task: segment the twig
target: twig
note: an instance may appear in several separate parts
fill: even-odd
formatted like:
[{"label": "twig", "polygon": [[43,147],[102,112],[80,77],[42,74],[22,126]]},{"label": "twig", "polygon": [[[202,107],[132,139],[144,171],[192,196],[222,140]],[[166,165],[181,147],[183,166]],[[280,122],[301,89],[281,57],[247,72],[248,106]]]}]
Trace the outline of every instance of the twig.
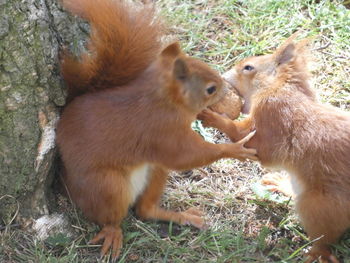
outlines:
[{"label": "twig", "polygon": [[206,176],[209,176],[209,173],[207,172],[202,168],[197,168],[198,172],[199,171]]},{"label": "twig", "polygon": [[349,57],[342,55],[336,55],[332,53],[323,51],[321,53],[334,57],[336,59],[345,59],[350,60],[350,57]]},{"label": "twig", "polygon": [[313,49],[313,51],[317,51],[322,50],[328,48],[331,44],[331,42],[327,42],[325,45],[317,48]]},{"label": "twig", "polygon": [[5,232],[7,232],[8,227],[11,226],[11,225],[17,216],[18,215],[20,206],[18,200],[17,202],[16,198],[10,195],[4,195],[0,197],[0,201],[5,198],[11,198],[15,200],[17,205],[17,207],[16,211],[14,215],[10,221],[5,227]]},{"label": "twig", "polygon": [[0,227],[0,231],[5,230],[3,229],[9,228],[20,227],[20,224],[16,224],[18,223],[14,224],[3,226]]}]

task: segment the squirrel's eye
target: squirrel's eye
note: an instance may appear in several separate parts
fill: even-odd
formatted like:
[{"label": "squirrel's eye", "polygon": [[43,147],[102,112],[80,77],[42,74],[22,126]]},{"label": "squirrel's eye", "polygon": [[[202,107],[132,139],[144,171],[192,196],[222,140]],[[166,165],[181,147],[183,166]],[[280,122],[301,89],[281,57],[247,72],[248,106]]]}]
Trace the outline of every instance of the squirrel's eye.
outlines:
[{"label": "squirrel's eye", "polygon": [[243,69],[249,71],[253,70],[254,68],[254,67],[250,65],[246,65],[246,67],[245,65]]},{"label": "squirrel's eye", "polygon": [[207,92],[209,95],[213,94],[216,90],[216,86],[209,86],[211,87],[207,88]]}]

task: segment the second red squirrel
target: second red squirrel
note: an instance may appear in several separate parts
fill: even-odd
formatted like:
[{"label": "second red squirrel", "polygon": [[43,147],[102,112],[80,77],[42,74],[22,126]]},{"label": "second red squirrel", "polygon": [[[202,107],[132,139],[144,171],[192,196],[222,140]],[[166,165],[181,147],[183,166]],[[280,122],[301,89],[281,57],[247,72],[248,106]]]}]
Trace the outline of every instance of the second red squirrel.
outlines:
[{"label": "second red squirrel", "polygon": [[200,116],[207,126],[213,126],[226,133],[232,141],[236,141],[248,134],[252,128],[256,129],[256,135],[248,142],[247,146],[256,148],[261,162],[264,166],[282,168],[288,171],[291,175],[296,195],[296,209],[302,224],[313,243],[309,256],[306,262],[310,263],[318,259],[322,262],[328,262],[335,263],[339,262],[330,250],[330,245],[336,242],[339,238],[350,226],[350,114],[333,107],[321,104],[316,100],[315,95],[309,84],[309,74],[306,66],[308,58],[306,45],[307,41],[293,42],[294,35],[272,54],[248,58],[240,62],[231,70],[224,74],[225,78],[234,86],[243,97],[245,101],[243,109],[249,114],[247,118],[241,121],[233,121],[216,113],[208,111],[203,112]]},{"label": "second red squirrel", "polygon": [[90,52],[83,54],[78,60],[66,52],[61,63],[62,74],[68,87],[68,104],[65,108],[57,127],[57,142],[65,170],[63,178],[71,198],[87,217],[101,226],[102,230],[93,238],[92,244],[104,239],[102,250],[103,255],[112,247],[114,259],[118,257],[122,244],[121,222],[127,215],[129,207],[135,205],[137,214],[140,218],[173,221],[180,224],[190,224],[200,228],[204,225],[201,212],[193,208],[183,212],[175,212],[160,208],[159,201],[167,179],[168,170],[185,170],[208,164],[221,158],[256,159],[254,149],[246,149],[243,145],[253,136],[253,132],[237,143],[221,144],[213,144],[206,142],[195,132],[191,129],[191,123],[199,112],[221,99],[224,94],[224,86],[221,77],[203,62],[188,56],[182,52],[178,43],[173,43],[162,49],[160,39],[163,35],[162,27],[149,7],[132,8],[124,1],[100,0],[65,0],[63,5],[70,11],[88,20],[91,26],[91,38],[88,47]]}]

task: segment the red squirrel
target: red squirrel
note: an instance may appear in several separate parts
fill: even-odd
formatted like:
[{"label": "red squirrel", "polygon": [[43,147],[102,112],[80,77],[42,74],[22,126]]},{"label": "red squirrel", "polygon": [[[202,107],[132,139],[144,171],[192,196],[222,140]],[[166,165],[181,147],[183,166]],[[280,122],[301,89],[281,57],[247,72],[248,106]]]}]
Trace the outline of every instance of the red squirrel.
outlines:
[{"label": "red squirrel", "polygon": [[272,54],[247,58],[239,63],[231,70],[224,74],[224,78],[234,86],[245,101],[243,111],[250,114],[243,121],[233,121],[207,109],[198,116],[203,120],[205,125],[215,127],[227,134],[233,142],[247,135],[252,128],[256,129],[256,135],[245,145],[257,149],[259,159],[264,166],[285,169],[290,173],[296,197],[296,209],[302,224],[313,243],[306,262],[311,262],[318,259],[322,262],[339,262],[331,252],[329,245],[335,243],[350,225],[350,114],[335,107],[321,104],[317,100],[314,92],[309,84],[307,41],[294,42],[294,34],[285,43]]},{"label": "red squirrel", "polygon": [[121,221],[126,217],[129,207],[135,206],[136,213],[140,218],[173,221],[180,224],[190,224],[200,228],[204,225],[202,214],[199,210],[192,208],[183,212],[175,212],[160,208],[159,203],[167,178],[168,170],[185,170],[209,164],[221,158],[256,159],[254,149],[247,149],[243,146],[254,134],[250,134],[238,143],[212,144],[205,141],[191,129],[191,123],[199,112],[221,99],[224,94],[224,85],[220,75],[204,63],[188,56],[182,52],[178,43],[172,43],[163,49],[160,40],[164,35],[161,24],[154,14],[153,9],[146,6],[135,8],[125,1],[101,0],[67,0],[62,2],[69,11],[82,17],[90,22],[91,32],[88,52],[77,59],[67,52],[63,55],[61,66],[62,75],[68,87],[68,103],[63,112],[57,127],[57,142],[64,168],[63,180],[73,201],[89,219],[99,224],[103,228],[90,242],[95,243],[104,240],[101,252],[104,256],[111,247],[114,259],[118,258],[122,245]]}]

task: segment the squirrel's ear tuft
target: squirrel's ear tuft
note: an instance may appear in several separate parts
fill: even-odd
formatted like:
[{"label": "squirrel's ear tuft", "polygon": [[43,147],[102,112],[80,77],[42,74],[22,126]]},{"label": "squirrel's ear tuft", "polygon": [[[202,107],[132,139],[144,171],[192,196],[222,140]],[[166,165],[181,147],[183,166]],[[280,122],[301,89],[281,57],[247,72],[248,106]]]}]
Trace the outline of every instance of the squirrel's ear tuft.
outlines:
[{"label": "squirrel's ear tuft", "polygon": [[186,66],[186,62],[183,59],[179,58],[174,62],[174,68],[173,70],[174,76],[176,79],[181,81],[186,80],[189,74],[189,70],[187,64]]},{"label": "squirrel's ear tuft", "polygon": [[177,42],[175,42],[169,45],[166,48],[165,47],[161,53],[161,56],[172,57],[176,57],[181,53],[181,49],[179,43]]},{"label": "squirrel's ear tuft", "polygon": [[296,44],[292,43],[287,44],[289,45],[283,46],[277,51],[277,55],[276,60],[277,65],[285,64],[291,62],[295,55],[295,45]]}]

